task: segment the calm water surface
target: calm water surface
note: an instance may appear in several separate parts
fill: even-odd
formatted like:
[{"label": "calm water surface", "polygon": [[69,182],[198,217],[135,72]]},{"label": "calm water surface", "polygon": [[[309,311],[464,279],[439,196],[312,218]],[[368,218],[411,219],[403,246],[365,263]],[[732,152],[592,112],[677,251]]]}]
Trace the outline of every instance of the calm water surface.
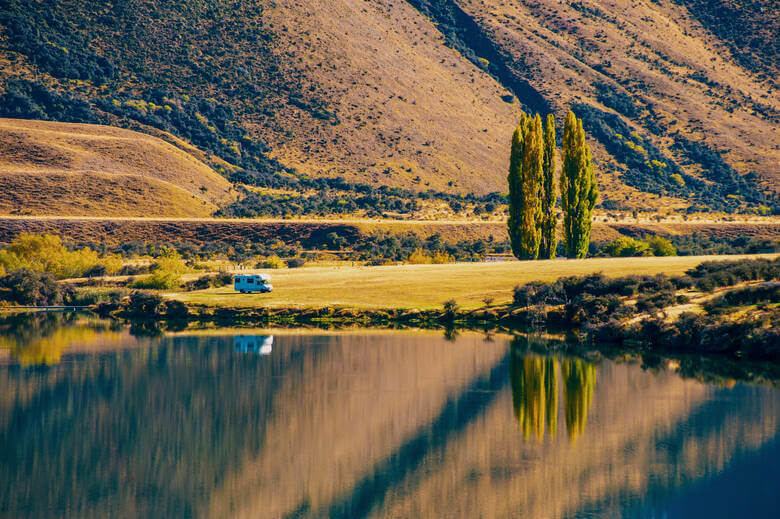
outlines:
[{"label": "calm water surface", "polygon": [[440,333],[380,332],[329,334],[322,332],[251,333],[232,330],[147,337],[132,336],[127,328],[85,318],[67,319],[40,317],[0,326],[0,517],[452,517],[609,518],[778,517],[780,494],[780,392],[770,387],[726,382],[708,383],[680,377],[672,362],[645,370],[637,363],[532,354],[527,341],[465,334],[447,340]]}]

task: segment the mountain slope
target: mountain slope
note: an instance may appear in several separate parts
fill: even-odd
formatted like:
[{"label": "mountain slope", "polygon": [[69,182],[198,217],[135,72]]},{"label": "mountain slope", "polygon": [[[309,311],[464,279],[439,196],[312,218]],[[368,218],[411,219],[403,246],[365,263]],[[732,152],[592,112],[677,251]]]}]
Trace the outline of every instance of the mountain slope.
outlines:
[{"label": "mountain slope", "polygon": [[165,215],[170,216],[208,216],[218,208],[216,204],[230,201],[230,184],[222,177],[187,153],[157,138],[122,129],[93,125],[0,119],[0,212],[7,214],[23,212],[29,214],[50,215],[129,216]]},{"label": "mountain slope", "polygon": [[[534,90],[550,107],[561,115],[572,106],[584,118],[604,177],[647,192],[697,201],[700,205],[738,207],[740,202],[763,203],[764,190],[777,192],[780,187],[780,149],[777,145],[780,104],[776,96],[776,75],[763,73],[761,63],[756,63],[753,71],[744,69],[731,55],[732,41],[722,41],[705,29],[685,7],[668,1],[644,2],[613,0],[563,3],[550,0],[527,2],[503,2],[496,0],[451,0],[445,1],[409,0],[434,19],[452,43],[477,62],[480,57],[490,57],[489,70],[504,84],[520,81]],[[620,203],[631,201],[632,192],[612,189],[604,197]],[[766,62],[777,63],[772,44],[767,45]],[[776,15],[766,15],[769,26],[779,27]],[[533,95],[532,109],[544,109]],[[751,6],[759,14],[760,5]],[[713,19],[707,25],[718,27]],[[752,174],[746,181],[740,175]]]},{"label": "mountain slope", "polygon": [[[92,0],[35,1],[9,0],[0,11],[0,89],[0,107],[6,116],[109,124],[149,132],[166,131],[197,147],[203,159],[231,181],[275,187],[296,186],[295,175],[337,177],[361,183],[481,194],[504,189],[508,142],[520,109],[561,114],[572,106],[584,119],[591,138],[606,209],[632,208],[762,210],[777,204],[780,151],[777,146],[776,43],[771,36],[779,21],[768,1],[758,0],[736,7],[730,0],[719,0],[718,9],[706,10],[707,2],[602,0],[565,3],[549,0],[502,2],[495,0],[336,0],[325,2],[252,0],[248,1],[170,2],[134,0],[110,5]],[[755,30],[747,40],[727,22],[734,19]]]}]

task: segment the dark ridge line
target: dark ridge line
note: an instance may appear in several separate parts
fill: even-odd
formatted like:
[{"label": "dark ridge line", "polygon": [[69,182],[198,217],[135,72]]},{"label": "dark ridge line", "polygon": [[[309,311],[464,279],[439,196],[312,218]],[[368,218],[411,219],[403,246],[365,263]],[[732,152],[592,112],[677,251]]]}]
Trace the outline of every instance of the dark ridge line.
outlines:
[{"label": "dark ridge line", "polygon": [[[379,505],[383,504],[388,491],[418,469],[427,456],[442,449],[452,437],[471,423],[491,404],[495,401],[499,392],[509,384],[509,350],[503,357],[489,370],[463,389],[459,395],[449,398],[438,415],[429,425],[421,427],[417,435],[409,440],[394,452],[376,464],[370,474],[354,485],[353,489],[330,505],[315,512],[312,517],[345,518],[359,518],[366,517]],[[299,511],[305,510],[305,504],[299,507]]]},{"label": "dark ridge line", "polygon": [[513,93],[528,112],[549,113],[553,111],[549,102],[526,80],[520,77],[510,69],[508,63],[511,59],[494,44],[479,24],[460,8],[454,0],[441,0],[437,2],[426,0],[405,0],[413,7],[431,20],[450,45],[480,69],[485,70],[485,66],[479,62],[478,58],[488,59],[487,72],[503,86]]}]

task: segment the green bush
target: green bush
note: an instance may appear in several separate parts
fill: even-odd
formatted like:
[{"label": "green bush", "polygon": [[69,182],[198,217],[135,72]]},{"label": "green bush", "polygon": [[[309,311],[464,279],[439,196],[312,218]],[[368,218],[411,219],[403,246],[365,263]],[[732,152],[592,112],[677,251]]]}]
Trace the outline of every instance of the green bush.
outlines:
[{"label": "green bush", "polygon": [[165,249],[162,254],[152,266],[150,275],[133,282],[128,285],[132,288],[145,289],[168,290],[179,288],[181,285],[181,275],[186,272],[187,268],[180,255],[175,251],[171,249]]},{"label": "green bush", "polygon": [[660,236],[652,236],[644,238],[654,256],[677,256],[677,251],[673,244],[667,239]]},{"label": "green bush", "polygon": [[272,255],[267,257],[261,261],[256,264],[257,268],[272,269],[280,269],[285,267],[285,262],[280,258],[276,255]]},{"label": "green bush", "polygon": [[651,255],[650,247],[647,242],[634,239],[630,237],[621,237],[616,240],[605,247],[604,252],[610,256],[617,257],[646,256]]},{"label": "green bush", "polygon": [[0,279],[0,288],[4,288],[0,295],[4,300],[23,305],[48,306],[69,303],[73,292],[72,286],[59,284],[52,273],[36,271],[26,268],[21,268],[8,273]]},{"label": "green bush", "polygon": [[162,314],[164,303],[163,298],[156,293],[140,292],[133,292],[123,306],[123,313],[128,317],[132,318],[147,319],[156,317]]}]

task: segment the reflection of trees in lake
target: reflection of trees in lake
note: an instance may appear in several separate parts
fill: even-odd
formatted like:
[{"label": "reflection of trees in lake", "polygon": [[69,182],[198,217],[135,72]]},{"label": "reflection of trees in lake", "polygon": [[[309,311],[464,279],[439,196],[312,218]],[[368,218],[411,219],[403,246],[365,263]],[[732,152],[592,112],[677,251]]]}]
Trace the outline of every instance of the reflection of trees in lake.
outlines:
[{"label": "reflection of trees in lake", "polygon": [[87,325],[83,322],[79,322],[75,314],[30,313],[28,314],[15,315],[0,320],[0,348],[5,348],[9,350],[12,357],[24,366],[39,365],[52,365],[59,362],[63,353],[74,344],[83,344],[94,340],[97,336],[99,330],[105,330],[108,326],[104,323],[92,322]]},{"label": "reflection of trees in lake", "polygon": [[563,375],[564,389],[564,411],[569,438],[573,441],[584,432],[587,420],[588,410],[592,401],[596,378],[596,366],[581,359],[569,359],[561,361],[561,370]]},{"label": "reflection of trees in lake", "polygon": [[545,424],[551,438],[557,434],[558,398],[558,376],[559,368],[563,380],[564,414],[568,436],[573,441],[584,432],[589,407],[592,401],[596,378],[596,366],[581,359],[564,359],[559,362],[556,358],[529,354],[525,354],[515,345],[512,349],[510,372],[512,387],[514,412],[526,439],[533,434],[540,442],[544,436]]}]

